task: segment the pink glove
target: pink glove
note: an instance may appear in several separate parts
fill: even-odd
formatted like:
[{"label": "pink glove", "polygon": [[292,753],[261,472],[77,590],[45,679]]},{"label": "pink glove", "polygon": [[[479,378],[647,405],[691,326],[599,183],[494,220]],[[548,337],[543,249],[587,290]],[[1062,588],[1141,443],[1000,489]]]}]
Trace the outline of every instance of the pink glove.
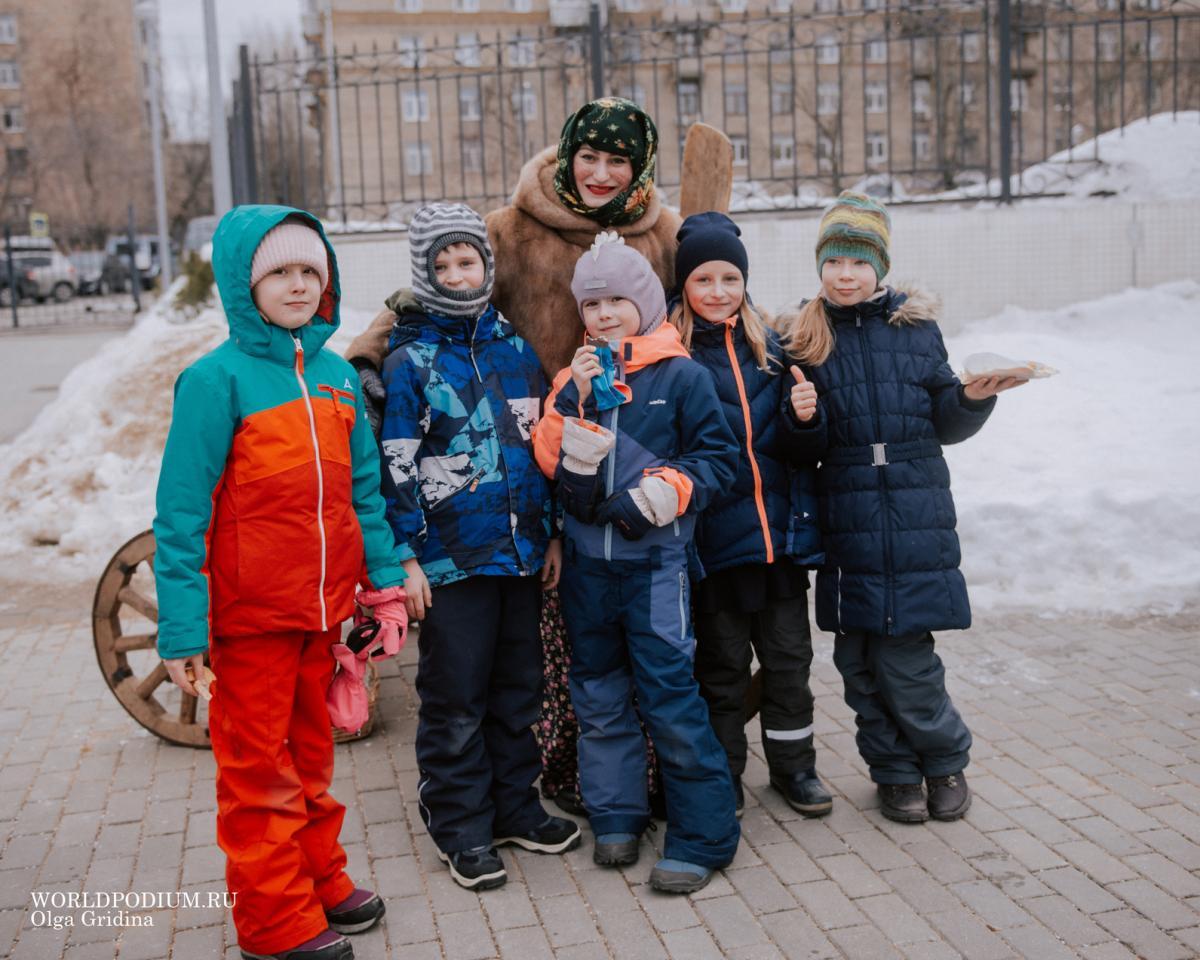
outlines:
[{"label": "pink glove", "polygon": [[[359,609],[355,616],[356,627],[372,619],[378,622],[380,626],[374,640],[366,649],[370,651],[373,659],[383,659],[397,654],[406,642],[408,619],[406,605],[407,594],[402,586],[392,586],[378,590],[360,590],[355,599]],[[372,617],[368,618],[360,612],[362,608],[371,608]]]},{"label": "pink glove", "polygon": [[[382,659],[397,654],[404,645],[407,634],[406,594],[402,587],[395,586],[376,591],[360,591],[356,599],[359,606],[355,616],[355,626],[346,642],[332,644],[332,652],[338,667],[327,692],[326,701],[332,725],[352,734],[362,728],[369,719],[369,701],[364,681],[367,658]],[[372,617],[366,617],[361,607],[372,607]]]}]

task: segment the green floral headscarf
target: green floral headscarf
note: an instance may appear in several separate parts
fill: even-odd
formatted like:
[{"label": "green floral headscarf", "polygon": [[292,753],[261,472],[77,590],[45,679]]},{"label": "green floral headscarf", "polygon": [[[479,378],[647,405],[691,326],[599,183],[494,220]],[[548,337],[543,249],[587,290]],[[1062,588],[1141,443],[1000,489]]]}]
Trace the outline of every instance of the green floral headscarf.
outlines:
[{"label": "green floral headscarf", "polygon": [[[644,214],[654,192],[653,181],[657,148],[657,132],[653,121],[638,105],[629,100],[616,97],[604,97],[588,103],[566,120],[558,144],[555,190],[564,206],[576,213],[597,221],[604,226],[618,226],[635,222]],[[584,146],[629,157],[634,176],[627,188],[600,207],[589,207],[581,198],[573,174],[573,157]]]}]

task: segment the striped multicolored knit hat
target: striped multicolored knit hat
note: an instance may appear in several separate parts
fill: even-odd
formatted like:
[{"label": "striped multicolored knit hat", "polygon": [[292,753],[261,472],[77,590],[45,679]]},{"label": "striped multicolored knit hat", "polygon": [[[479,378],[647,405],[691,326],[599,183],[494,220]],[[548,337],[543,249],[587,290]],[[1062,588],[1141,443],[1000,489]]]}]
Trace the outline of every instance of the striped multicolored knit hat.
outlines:
[{"label": "striped multicolored knit hat", "polygon": [[[438,202],[426,205],[417,210],[409,224],[409,241],[411,258],[413,294],[426,310],[441,316],[474,318],[483,314],[491,297],[495,275],[495,263],[484,220],[466,204]],[[435,261],[438,253],[454,243],[468,243],[478,250],[485,266],[485,279],[482,287],[471,290],[450,290],[436,280]]]},{"label": "striped multicolored knit hat", "polygon": [[883,205],[869,196],[844,190],[824,215],[820,223],[816,252],[818,276],[827,260],[837,257],[844,257],[865,260],[874,268],[878,282],[882,282],[890,268],[889,246],[890,242],[890,217]]}]

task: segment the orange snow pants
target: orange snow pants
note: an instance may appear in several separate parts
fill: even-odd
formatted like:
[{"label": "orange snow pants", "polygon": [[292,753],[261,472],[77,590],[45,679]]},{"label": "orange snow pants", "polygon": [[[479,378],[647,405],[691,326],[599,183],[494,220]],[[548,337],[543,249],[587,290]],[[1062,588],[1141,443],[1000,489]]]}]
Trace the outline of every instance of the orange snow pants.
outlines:
[{"label": "orange snow pants", "polygon": [[215,638],[209,655],[216,680],[210,708],[210,735],[217,768],[217,841],[227,857],[226,883],[235,900],[232,910],[240,947],[248,952],[270,954],[290,949],[326,930],[325,912],[349,896],[355,887],[344,869],[348,859],[338,840],[345,810],[329,793],[334,759],[332,732],[324,698],[336,665],[329,647],[341,639],[340,627],[324,632],[299,632]]}]

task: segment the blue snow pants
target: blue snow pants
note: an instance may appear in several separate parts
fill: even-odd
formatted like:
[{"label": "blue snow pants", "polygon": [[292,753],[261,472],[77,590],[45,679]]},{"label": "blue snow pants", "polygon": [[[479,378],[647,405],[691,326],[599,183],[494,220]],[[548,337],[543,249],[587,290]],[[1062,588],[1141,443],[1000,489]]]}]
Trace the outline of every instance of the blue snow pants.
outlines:
[{"label": "blue snow pants", "polygon": [[664,856],[719,870],[732,861],[740,838],[732,782],[725,754],[710,725],[707,708],[693,675],[695,642],[690,620],[690,590],[684,556],[668,559],[655,547],[646,560],[600,560],[579,555],[569,545],[559,592],[571,645],[570,690],[580,729],[578,748],[581,792],[595,834],[643,832],[649,822],[645,742],[633,704],[634,693],[659,758],[667,810]]},{"label": "blue snow pants", "polygon": [[934,650],[934,638],[929,632],[905,636],[888,636],[852,631],[835,636],[834,661],[843,678],[845,702],[856,712],[857,744],[874,782],[882,784],[920,783],[923,777],[945,776],[963,771],[968,763],[972,736],[946,691],[944,666]]}]

